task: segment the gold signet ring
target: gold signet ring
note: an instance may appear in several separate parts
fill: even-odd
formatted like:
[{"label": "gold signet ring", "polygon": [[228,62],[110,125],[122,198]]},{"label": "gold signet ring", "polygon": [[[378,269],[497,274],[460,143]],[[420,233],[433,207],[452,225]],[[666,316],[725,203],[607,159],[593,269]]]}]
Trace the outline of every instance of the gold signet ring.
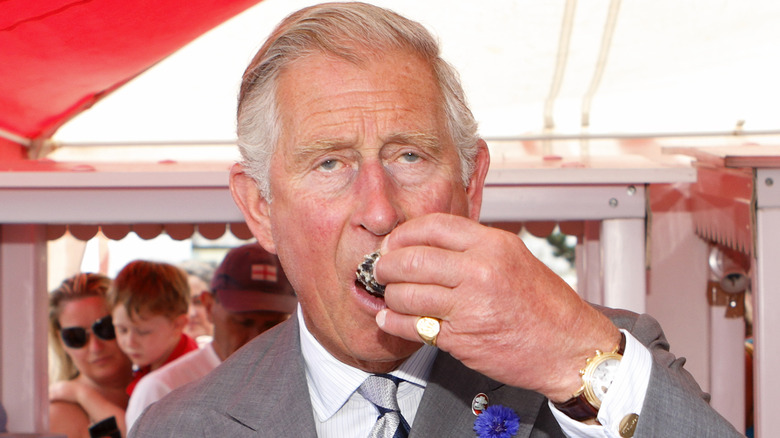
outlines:
[{"label": "gold signet ring", "polygon": [[431,317],[422,316],[417,319],[416,326],[416,330],[422,341],[428,345],[436,346],[437,342],[437,337],[440,331],[441,323],[439,319]]}]

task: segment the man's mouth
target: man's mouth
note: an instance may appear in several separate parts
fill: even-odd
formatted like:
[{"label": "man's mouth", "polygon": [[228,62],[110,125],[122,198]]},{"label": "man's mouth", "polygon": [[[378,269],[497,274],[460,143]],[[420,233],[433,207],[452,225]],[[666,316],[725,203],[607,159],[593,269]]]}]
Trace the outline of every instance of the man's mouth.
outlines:
[{"label": "man's mouth", "polygon": [[364,291],[369,295],[373,296],[377,298],[384,299],[384,295],[375,293],[368,289],[365,284],[364,284],[360,281],[356,280],[355,283],[356,288]]}]

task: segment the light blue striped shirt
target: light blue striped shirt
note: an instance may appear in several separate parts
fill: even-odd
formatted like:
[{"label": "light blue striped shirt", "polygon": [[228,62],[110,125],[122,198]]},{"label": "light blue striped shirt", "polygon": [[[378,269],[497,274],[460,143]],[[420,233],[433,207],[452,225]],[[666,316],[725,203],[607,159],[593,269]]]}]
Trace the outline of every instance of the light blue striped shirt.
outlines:
[{"label": "light blue striped shirt", "polygon": [[[300,329],[302,354],[305,362],[306,374],[318,437],[323,438],[363,438],[368,436],[377,418],[378,413],[375,406],[355,391],[370,374],[339,361],[323,348],[308,330],[299,307],[298,318]],[[412,425],[430,373],[438,348],[423,345],[396,370],[389,373],[402,379],[397,394],[400,410],[407,422]]]}]

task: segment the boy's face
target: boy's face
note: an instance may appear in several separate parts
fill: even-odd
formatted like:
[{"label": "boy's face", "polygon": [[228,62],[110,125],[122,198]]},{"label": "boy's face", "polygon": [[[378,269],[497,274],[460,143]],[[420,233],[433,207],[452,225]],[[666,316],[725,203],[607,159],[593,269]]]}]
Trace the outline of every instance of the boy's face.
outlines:
[{"label": "boy's face", "polygon": [[139,315],[134,313],[130,315],[124,305],[120,304],[113,309],[112,316],[116,334],[116,338],[120,348],[136,366],[143,367],[150,365],[152,370],[156,369],[163,365],[180,340],[184,324],[186,324],[187,315],[181,315],[172,320],[165,316],[146,313]]}]

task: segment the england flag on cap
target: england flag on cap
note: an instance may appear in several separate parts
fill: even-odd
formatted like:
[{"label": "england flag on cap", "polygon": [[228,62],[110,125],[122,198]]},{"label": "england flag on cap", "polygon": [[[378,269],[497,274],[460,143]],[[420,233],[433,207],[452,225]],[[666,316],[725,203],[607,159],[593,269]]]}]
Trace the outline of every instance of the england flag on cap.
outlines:
[{"label": "england flag on cap", "polygon": [[264,264],[253,264],[251,268],[251,279],[259,281],[266,281],[277,282],[277,270],[276,266],[272,265]]}]

